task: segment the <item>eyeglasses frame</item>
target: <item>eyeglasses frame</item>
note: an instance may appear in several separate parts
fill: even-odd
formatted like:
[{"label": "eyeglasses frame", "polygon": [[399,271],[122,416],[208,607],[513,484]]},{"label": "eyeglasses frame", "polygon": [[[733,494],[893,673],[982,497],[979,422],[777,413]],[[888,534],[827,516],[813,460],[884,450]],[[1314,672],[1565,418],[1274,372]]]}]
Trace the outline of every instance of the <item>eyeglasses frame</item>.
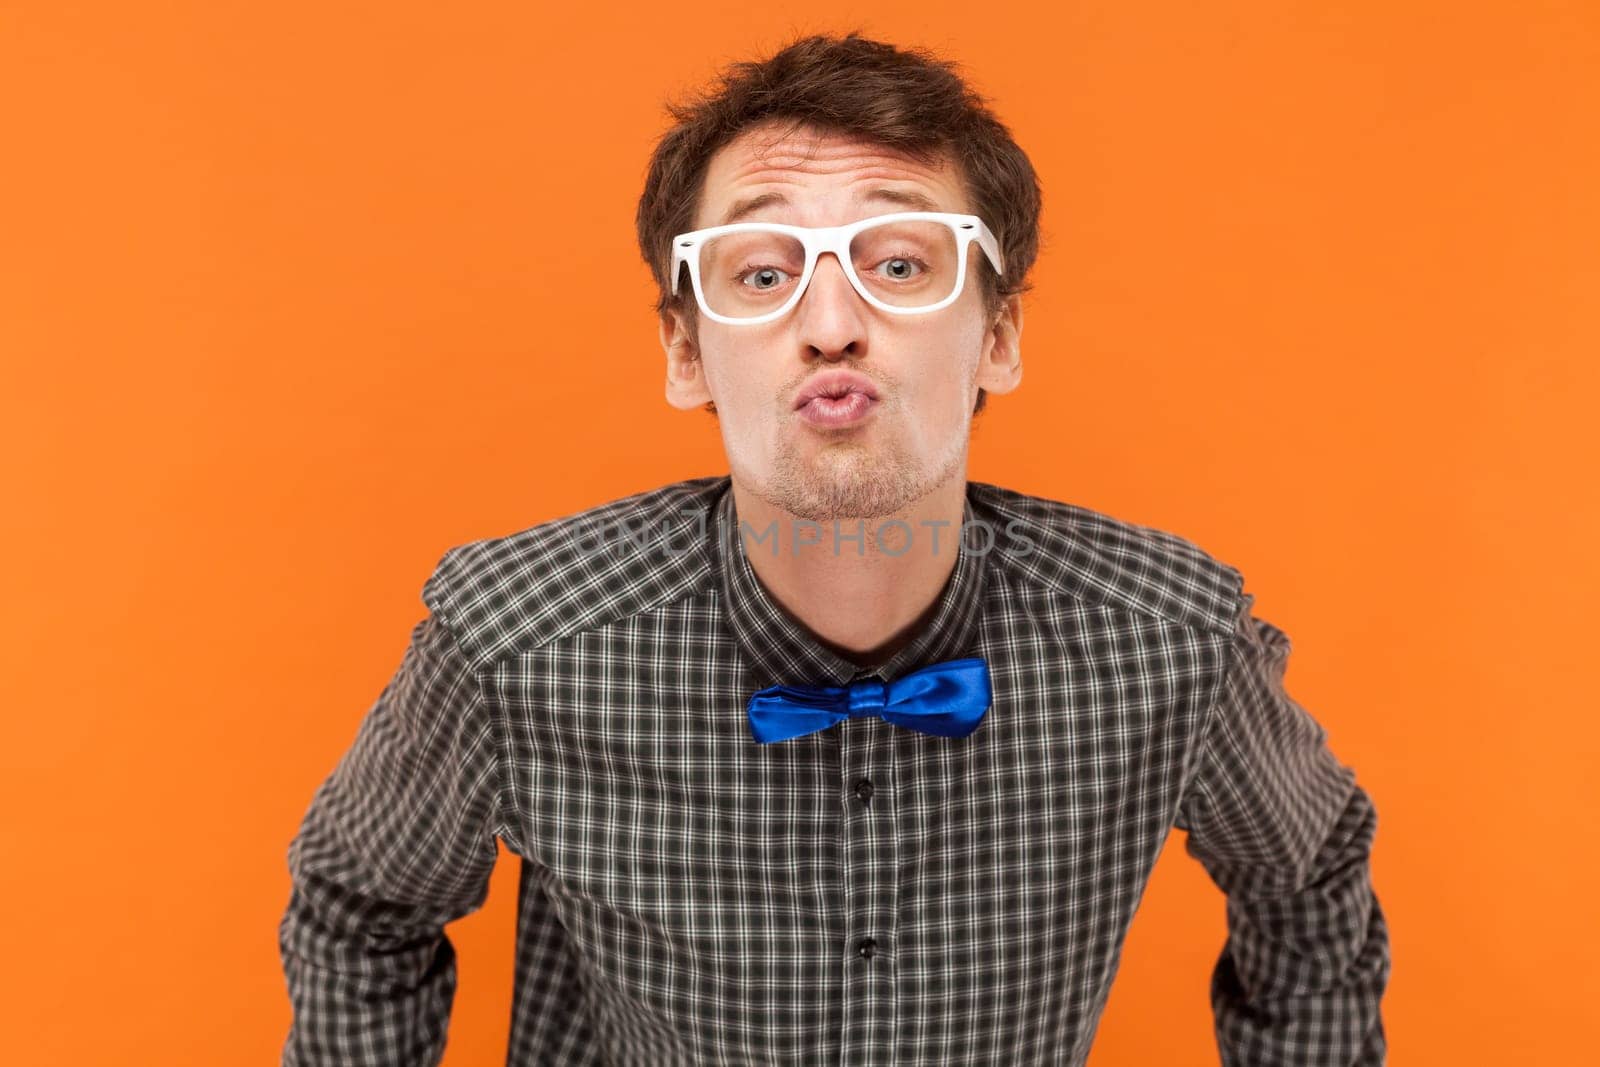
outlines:
[{"label": "eyeglasses frame", "polygon": [[[682,264],[689,264],[693,292],[701,312],[714,321],[732,325],[756,325],[773,321],[792,311],[807,290],[821,253],[832,252],[856,292],[871,306],[893,314],[909,315],[930,313],[951,305],[964,291],[969,245],[975,239],[998,275],[1005,273],[998,240],[977,215],[941,212],[898,212],[864,218],[852,223],[831,227],[805,227],[778,223],[756,222],[731,223],[680,234],[673,238],[672,295],[678,294]],[[934,304],[914,307],[887,304],[869,293],[857,275],[849,254],[849,244],[856,234],[870,227],[897,221],[937,221],[950,227],[958,245],[958,277],[949,296]],[[777,232],[800,239],[806,255],[804,270],[792,296],[780,308],[756,317],[736,318],[720,315],[710,309],[704,297],[699,270],[699,249],[706,240],[738,232]]]}]

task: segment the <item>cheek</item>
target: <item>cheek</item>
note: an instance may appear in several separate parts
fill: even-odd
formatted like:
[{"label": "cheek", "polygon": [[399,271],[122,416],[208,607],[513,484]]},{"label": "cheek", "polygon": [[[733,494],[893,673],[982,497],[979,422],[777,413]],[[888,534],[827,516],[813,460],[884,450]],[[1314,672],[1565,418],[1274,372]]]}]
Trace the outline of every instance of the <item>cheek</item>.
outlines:
[{"label": "cheek", "polygon": [[702,323],[699,350],[702,372],[709,388],[715,393],[720,395],[736,388],[733,371],[737,368],[726,345],[717,338],[710,336]]},{"label": "cheek", "polygon": [[971,390],[981,361],[984,333],[981,323],[973,322],[942,330],[929,330],[921,342],[912,348],[916,357],[911,380],[918,384],[917,392],[924,396],[944,399],[961,397]]},{"label": "cheek", "polygon": [[701,349],[702,366],[707,388],[716,402],[722,422],[737,424],[760,417],[771,405],[778,384],[760,377],[761,360],[750,358],[759,354],[735,349],[731,346],[719,344]]}]

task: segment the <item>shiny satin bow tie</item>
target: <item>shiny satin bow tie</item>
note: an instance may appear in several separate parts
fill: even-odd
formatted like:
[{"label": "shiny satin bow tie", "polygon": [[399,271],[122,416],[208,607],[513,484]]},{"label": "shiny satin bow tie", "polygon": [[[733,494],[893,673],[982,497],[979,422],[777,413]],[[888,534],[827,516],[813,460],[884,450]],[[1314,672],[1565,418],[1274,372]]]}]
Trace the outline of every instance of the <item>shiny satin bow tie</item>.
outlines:
[{"label": "shiny satin bow tie", "polygon": [[983,658],[966,658],[937,663],[915,670],[890,683],[871,678],[855,681],[846,686],[770,686],[751,695],[747,708],[753,737],[762,744],[814,733],[846,718],[876,715],[891,723],[938,736],[965,737],[975,730],[992,701],[988,666]]}]

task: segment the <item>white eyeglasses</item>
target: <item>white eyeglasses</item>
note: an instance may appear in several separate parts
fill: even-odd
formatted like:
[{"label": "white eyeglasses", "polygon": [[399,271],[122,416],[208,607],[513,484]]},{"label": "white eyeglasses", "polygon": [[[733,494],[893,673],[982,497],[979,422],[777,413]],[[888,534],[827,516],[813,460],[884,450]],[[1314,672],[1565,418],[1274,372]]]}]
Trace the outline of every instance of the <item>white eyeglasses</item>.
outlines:
[{"label": "white eyeglasses", "polygon": [[970,243],[976,239],[997,275],[1004,271],[998,242],[987,226],[975,215],[932,212],[906,212],[875,216],[837,227],[806,227],[764,222],[735,223],[684,233],[673,238],[672,293],[678,292],[682,264],[687,263],[699,309],[714,321],[748,326],[775,320],[794,308],[808,286],[821,252],[833,252],[856,292],[872,306],[894,314],[926,314],[950,305],[962,292]]}]

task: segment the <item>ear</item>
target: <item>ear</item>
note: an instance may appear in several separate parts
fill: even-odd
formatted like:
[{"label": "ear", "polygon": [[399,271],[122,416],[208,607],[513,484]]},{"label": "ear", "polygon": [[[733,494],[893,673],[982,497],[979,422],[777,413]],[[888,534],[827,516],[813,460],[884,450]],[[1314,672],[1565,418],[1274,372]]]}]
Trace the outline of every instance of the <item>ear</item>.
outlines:
[{"label": "ear", "polygon": [[689,330],[685,316],[679,309],[670,308],[661,312],[659,324],[659,336],[666,355],[667,365],[665,392],[668,403],[682,411],[704,406],[712,400],[705,378],[697,344]]},{"label": "ear", "polygon": [[975,385],[992,394],[1005,394],[1017,388],[1022,378],[1020,339],[1023,322],[1021,294],[1013,294],[1004,301],[985,336]]}]

